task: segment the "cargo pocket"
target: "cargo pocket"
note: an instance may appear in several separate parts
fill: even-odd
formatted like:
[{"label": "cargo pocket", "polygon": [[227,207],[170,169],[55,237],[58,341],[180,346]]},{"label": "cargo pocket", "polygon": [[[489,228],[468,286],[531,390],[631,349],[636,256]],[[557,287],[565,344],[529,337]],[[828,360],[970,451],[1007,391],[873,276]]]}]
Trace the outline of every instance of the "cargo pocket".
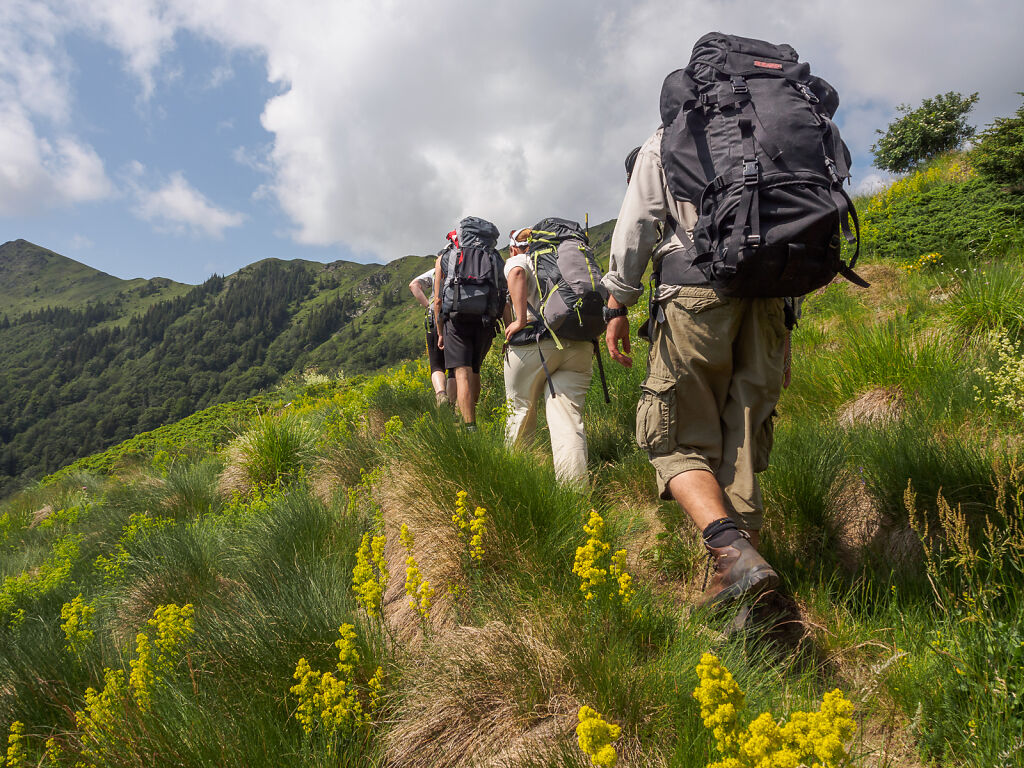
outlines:
[{"label": "cargo pocket", "polygon": [[674,300],[684,309],[693,315],[724,305],[728,300],[720,296],[711,288],[692,286],[682,286]]},{"label": "cargo pocket", "polygon": [[676,420],[675,380],[649,375],[641,387],[641,396],[637,407],[636,424],[636,439],[640,448],[653,455],[666,454],[673,448],[673,431]]},{"label": "cargo pocket", "polygon": [[778,413],[774,408],[756,433],[753,449],[752,465],[754,473],[759,473],[767,470],[774,441],[774,421]]}]

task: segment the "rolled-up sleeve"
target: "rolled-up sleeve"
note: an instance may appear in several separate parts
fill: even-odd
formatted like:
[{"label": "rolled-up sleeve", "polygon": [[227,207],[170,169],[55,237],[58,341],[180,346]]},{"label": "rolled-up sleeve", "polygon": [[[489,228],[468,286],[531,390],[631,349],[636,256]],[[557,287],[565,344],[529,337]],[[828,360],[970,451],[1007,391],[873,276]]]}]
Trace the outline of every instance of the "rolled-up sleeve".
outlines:
[{"label": "rolled-up sleeve", "polygon": [[660,130],[643,145],[639,154],[625,195],[611,240],[609,270],[601,282],[617,300],[627,306],[634,304],[642,294],[642,280],[649,261],[664,237],[665,223],[669,216],[669,205],[660,157]]}]

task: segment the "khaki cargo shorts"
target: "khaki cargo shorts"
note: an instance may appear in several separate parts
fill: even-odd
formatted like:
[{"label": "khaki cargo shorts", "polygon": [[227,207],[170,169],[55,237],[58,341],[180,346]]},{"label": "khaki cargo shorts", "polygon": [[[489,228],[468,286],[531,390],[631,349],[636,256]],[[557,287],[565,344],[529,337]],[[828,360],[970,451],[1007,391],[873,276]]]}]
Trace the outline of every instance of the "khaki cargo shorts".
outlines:
[{"label": "khaki cargo shorts", "polygon": [[711,288],[683,286],[676,297],[662,303],[665,318],[654,329],[646,376],[636,416],[636,436],[639,446],[647,452],[657,474],[661,497],[669,500],[668,482],[678,474],[692,470],[712,471],[724,491],[724,501],[730,517],[742,528],[760,530],[763,518],[763,503],[756,474],[767,468],[773,439],[773,419],[783,380],[784,348],[786,334],[783,299],[720,298]]}]

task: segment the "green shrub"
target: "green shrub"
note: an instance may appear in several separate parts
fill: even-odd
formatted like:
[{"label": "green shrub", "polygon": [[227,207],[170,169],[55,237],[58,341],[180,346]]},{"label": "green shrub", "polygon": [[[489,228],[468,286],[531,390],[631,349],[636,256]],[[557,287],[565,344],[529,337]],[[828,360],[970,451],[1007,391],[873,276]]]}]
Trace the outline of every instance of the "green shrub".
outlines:
[{"label": "green shrub", "polygon": [[966,263],[965,258],[972,255],[999,255],[1020,250],[1024,242],[1024,199],[1008,193],[995,184],[979,177],[969,166],[962,155],[951,155],[937,160],[925,168],[895,182],[882,192],[858,203],[861,222],[861,248],[869,255],[915,260],[923,254],[937,252],[945,257],[947,264]]},{"label": "green shrub", "polygon": [[872,147],[876,167],[898,173],[905,172],[938,155],[960,148],[967,139],[974,135],[975,129],[967,123],[967,117],[978,99],[978,92],[965,97],[955,91],[922,100],[921,106],[913,110],[909,105],[903,104],[896,109],[901,116],[891,123],[885,132],[877,130],[881,137]]},{"label": "green shrub", "polygon": [[1024,104],[1017,109],[1014,117],[999,117],[977,136],[970,153],[972,165],[984,176],[994,183],[1006,185],[1019,192],[1024,186]]}]

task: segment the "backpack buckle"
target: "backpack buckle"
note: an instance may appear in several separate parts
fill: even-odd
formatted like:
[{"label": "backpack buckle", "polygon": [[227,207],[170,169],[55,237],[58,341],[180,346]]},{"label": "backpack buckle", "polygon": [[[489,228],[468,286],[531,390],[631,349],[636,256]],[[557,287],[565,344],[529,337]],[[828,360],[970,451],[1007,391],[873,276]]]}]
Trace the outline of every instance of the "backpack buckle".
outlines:
[{"label": "backpack buckle", "polygon": [[760,171],[760,165],[757,159],[752,160],[744,160],[743,167],[743,183],[748,186],[757,184],[759,179]]},{"label": "backpack buckle", "polygon": [[825,163],[830,176],[831,181],[834,183],[841,183],[842,179],[839,174],[836,163],[830,158],[826,157]]},{"label": "backpack buckle", "polygon": [[805,98],[811,105],[817,105],[820,101],[819,99],[808,86],[802,83],[798,83],[797,88]]},{"label": "backpack buckle", "polygon": [[734,94],[749,94],[749,88],[744,78],[737,76],[731,78],[731,86]]}]

